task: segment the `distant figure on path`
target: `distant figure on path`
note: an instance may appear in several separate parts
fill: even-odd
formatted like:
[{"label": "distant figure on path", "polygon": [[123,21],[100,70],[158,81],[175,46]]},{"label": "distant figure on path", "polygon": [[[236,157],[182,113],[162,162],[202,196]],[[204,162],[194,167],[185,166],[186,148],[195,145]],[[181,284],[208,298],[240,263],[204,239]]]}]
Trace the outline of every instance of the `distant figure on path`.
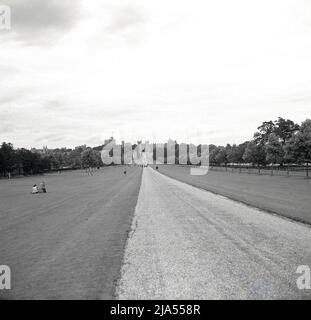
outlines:
[{"label": "distant figure on path", "polygon": [[37,184],[33,185],[32,192],[30,193],[35,194],[39,193],[39,191],[37,185],[35,185]]},{"label": "distant figure on path", "polygon": [[45,183],[43,180],[40,184],[39,188],[39,192],[42,193],[46,193],[47,192],[46,189]]},{"label": "distant figure on path", "polygon": [[127,174],[126,167],[124,170],[124,175],[126,175]]}]

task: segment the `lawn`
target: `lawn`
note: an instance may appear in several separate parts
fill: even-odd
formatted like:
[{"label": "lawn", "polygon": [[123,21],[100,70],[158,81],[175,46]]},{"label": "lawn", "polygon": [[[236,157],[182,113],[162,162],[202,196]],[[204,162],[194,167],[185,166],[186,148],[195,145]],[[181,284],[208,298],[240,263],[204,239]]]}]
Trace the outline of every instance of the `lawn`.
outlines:
[{"label": "lawn", "polygon": [[[124,176],[122,167],[108,167],[95,172],[93,176],[88,176],[84,171],[77,171],[0,181],[0,265],[7,265],[11,268],[12,276],[12,290],[0,290],[0,299],[18,298],[23,299],[82,299],[113,298],[115,284],[119,276],[127,234],[130,228],[140,186],[142,169],[138,168],[129,168]],[[46,182],[47,194],[30,194],[33,184],[43,180]]]},{"label": "lawn", "polygon": [[201,176],[196,176],[190,175],[190,168],[186,166],[160,165],[159,172],[176,179],[215,193],[223,195],[234,200],[240,201],[249,205],[281,215],[303,222],[311,223],[311,179],[307,179],[303,177],[272,176],[232,172],[210,171],[207,175]]}]

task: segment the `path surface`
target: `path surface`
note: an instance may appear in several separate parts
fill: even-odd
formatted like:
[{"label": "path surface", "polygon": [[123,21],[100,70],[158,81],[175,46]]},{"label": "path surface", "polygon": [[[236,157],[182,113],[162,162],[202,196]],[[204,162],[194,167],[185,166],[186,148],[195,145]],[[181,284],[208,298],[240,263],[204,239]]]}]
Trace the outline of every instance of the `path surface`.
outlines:
[{"label": "path surface", "polygon": [[[4,264],[10,266],[12,273],[12,290],[0,290],[0,299],[113,299],[115,284],[120,275],[125,245],[130,228],[141,182],[141,169],[135,168],[129,168],[125,177],[123,173],[123,169],[119,167],[103,168],[92,176],[79,171],[20,179],[14,179],[10,181],[0,181],[0,265]],[[39,183],[41,179],[45,180],[48,194],[31,195],[30,191],[33,183]]]},{"label": "path surface", "polygon": [[144,172],[135,215],[126,249],[122,274],[117,291],[119,299],[288,299],[310,299],[311,292],[298,290],[296,284],[298,276],[295,271],[299,265],[311,265],[311,227],[249,207],[240,203],[196,188],[165,176],[148,167]]}]

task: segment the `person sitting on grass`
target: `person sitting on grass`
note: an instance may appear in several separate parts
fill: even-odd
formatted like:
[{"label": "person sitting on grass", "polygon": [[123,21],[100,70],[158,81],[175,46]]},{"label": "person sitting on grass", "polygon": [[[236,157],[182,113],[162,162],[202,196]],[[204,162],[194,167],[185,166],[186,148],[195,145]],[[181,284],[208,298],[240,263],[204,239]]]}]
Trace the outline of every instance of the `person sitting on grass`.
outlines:
[{"label": "person sitting on grass", "polygon": [[39,193],[46,193],[47,192],[46,189],[45,183],[43,180],[40,184],[39,189]]},{"label": "person sitting on grass", "polygon": [[32,192],[30,193],[35,194],[39,193],[39,191],[37,185],[35,185],[37,184],[33,185]]}]

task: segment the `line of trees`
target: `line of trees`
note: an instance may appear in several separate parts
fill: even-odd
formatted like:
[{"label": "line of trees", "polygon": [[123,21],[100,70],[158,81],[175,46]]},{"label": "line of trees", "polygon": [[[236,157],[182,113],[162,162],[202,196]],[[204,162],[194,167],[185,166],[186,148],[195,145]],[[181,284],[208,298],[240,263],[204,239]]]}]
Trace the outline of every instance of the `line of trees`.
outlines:
[{"label": "line of trees", "polygon": [[100,152],[94,148],[91,148],[84,145],[71,149],[63,148],[50,150],[46,148],[39,150],[34,149],[28,150],[24,148],[15,149],[11,143],[2,142],[0,149],[0,176],[6,176],[10,174],[26,175],[42,173],[46,171],[66,169],[97,167],[102,165]]},{"label": "line of trees", "polygon": [[[252,140],[237,144],[222,146],[210,145],[210,163],[221,165],[246,163],[256,165],[278,164],[281,166],[285,164],[299,164],[311,162],[311,120],[307,119],[300,125],[280,117],[274,121],[263,122],[254,135]],[[102,165],[100,151],[103,149],[104,145],[92,148],[85,145],[76,147],[72,149],[65,148],[49,149],[46,147],[41,150],[34,149],[28,150],[24,148],[18,149],[14,149],[13,144],[3,142],[0,148],[0,175],[4,176],[10,174],[34,174],[46,171],[63,169],[68,168],[82,168],[97,167]],[[136,145],[131,146],[134,149]]]},{"label": "line of trees", "polygon": [[210,163],[222,165],[232,163],[236,164],[247,163],[258,165],[277,164],[281,166],[285,164],[301,164],[311,162],[311,120],[307,119],[300,125],[280,117],[274,121],[263,122],[257,129],[259,130],[254,135],[252,140],[238,145],[234,144],[232,145],[220,146],[210,145]]}]

